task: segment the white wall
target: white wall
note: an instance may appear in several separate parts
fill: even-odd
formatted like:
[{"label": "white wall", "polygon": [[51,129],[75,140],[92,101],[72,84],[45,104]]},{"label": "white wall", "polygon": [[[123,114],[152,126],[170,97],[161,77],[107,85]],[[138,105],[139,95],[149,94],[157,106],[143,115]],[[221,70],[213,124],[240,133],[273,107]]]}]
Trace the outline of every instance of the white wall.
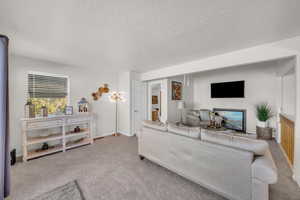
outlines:
[{"label": "white wall", "polygon": [[29,71],[34,71],[51,73],[55,74],[68,75],[70,78],[70,104],[74,106],[74,110],[77,110],[77,103],[81,97],[86,97],[91,104],[91,109],[96,115],[96,136],[102,136],[114,133],[115,121],[114,111],[115,107],[108,99],[107,94],[97,101],[92,101],[91,93],[97,90],[104,83],[108,83],[111,90],[116,90],[117,82],[117,77],[115,72],[111,72],[107,70],[95,71],[91,71],[83,67],[79,68],[61,65],[57,63],[50,62],[17,56],[10,56],[9,76],[9,84],[10,124],[11,148],[17,148],[17,156],[21,155],[21,144],[22,140],[20,119],[24,116],[24,107],[26,100],[26,86],[27,80],[26,73]]},{"label": "white wall", "polygon": [[[194,109],[201,109],[225,108],[232,109],[246,109],[247,111],[246,122],[247,120],[246,127],[248,132],[256,133],[256,127],[255,104],[262,102],[268,102],[276,113],[281,102],[278,102],[278,96],[280,93],[278,86],[280,83],[280,79],[276,75],[276,70],[277,62],[265,62],[265,63],[243,66],[230,68],[198,73],[193,76],[194,96]],[[240,81],[238,80],[245,80],[245,98],[211,98],[210,89],[210,84],[216,82]],[[271,122],[271,127],[276,127],[276,120],[274,117]]]},{"label": "white wall", "polygon": [[288,74],[282,77],[282,109],[281,111],[285,114],[292,116],[295,116],[296,114],[296,76],[294,72],[290,74]]},{"label": "white wall", "polygon": [[169,87],[169,81],[168,79],[164,79],[160,81],[161,83],[161,121],[165,123],[166,122],[168,121],[168,117],[169,109],[168,110],[169,97],[168,93]]},{"label": "white wall", "polygon": [[[187,110],[193,108],[193,83],[190,76],[187,75],[185,79],[183,75],[181,76],[171,77],[166,80],[168,80],[167,99],[168,108],[168,112],[167,116],[168,116],[167,120],[171,122],[176,122],[180,121],[181,111],[177,109],[178,100],[172,100],[172,81],[174,81],[181,82],[183,86],[182,96],[183,95],[182,101],[186,102],[185,103],[185,110]],[[183,118],[184,116],[184,110],[183,112]]]},{"label": "white wall", "polygon": [[168,116],[167,120],[170,122],[176,122],[180,120],[180,114],[181,114],[179,110],[177,109],[177,105],[178,101],[174,100],[172,100],[172,81],[175,81],[183,83],[183,77],[181,76],[177,77],[173,77],[168,79]]},{"label": "white wall", "polygon": [[148,117],[146,116],[147,110],[146,102],[147,100],[147,92],[146,85],[140,81],[140,75],[138,72],[130,71],[123,71],[118,73],[118,91],[122,94],[124,101],[118,102],[118,133],[128,136],[132,136],[139,132],[141,126],[142,120],[144,120]]},{"label": "white wall", "polygon": [[118,76],[118,91],[123,95],[124,101],[118,103],[118,132],[125,135],[131,135],[131,103],[130,105],[131,99],[131,72],[127,71],[128,72],[120,72]]}]

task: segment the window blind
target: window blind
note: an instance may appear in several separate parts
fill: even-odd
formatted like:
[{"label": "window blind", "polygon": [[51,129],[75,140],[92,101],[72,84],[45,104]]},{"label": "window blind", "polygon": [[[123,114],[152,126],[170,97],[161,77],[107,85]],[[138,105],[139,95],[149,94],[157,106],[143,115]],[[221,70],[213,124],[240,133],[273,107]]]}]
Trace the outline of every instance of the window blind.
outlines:
[{"label": "window blind", "polygon": [[28,93],[30,98],[63,98],[67,96],[68,90],[68,79],[64,77],[47,76],[43,75],[35,74],[28,74]]}]

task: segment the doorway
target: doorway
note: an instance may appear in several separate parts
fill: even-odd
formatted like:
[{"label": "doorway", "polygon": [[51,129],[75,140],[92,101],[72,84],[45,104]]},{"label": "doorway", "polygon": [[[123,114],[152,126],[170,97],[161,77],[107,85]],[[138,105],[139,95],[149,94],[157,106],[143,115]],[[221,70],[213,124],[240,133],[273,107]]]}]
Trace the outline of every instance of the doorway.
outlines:
[{"label": "doorway", "polygon": [[147,90],[146,83],[142,82],[138,80],[132,80],[132,95],[133,93],[132,100],[132,112],[133,110],[132,117],[132,122],[131,127],[132,125],[132,131],[133,135],[137,135],[138,137],[138,134],[141,128],[142,122],[143,120],[147,119],[147,114],[146,116],[147,111],[146,107],[147,103]]},{"label": "doorway", "polygon": [[151,90],[151,108],[152,106],[151,113],[152,114],[151,119],[153,121],[160,121],[161,119],[161,85],[159,84],[153,84]]},{"label": "doorway", "polygon": [[148,83],[148,120],[160,122],[161,121],[162,111],[162,81],[154,81]]}]

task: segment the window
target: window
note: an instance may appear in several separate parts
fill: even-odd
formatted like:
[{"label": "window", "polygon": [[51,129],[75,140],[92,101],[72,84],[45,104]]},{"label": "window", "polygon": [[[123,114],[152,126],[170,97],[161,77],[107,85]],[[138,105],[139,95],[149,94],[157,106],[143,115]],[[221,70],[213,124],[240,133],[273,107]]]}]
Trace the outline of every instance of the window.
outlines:
[{"label": "window", "polygon": [[35,106],[36,115],[41,115],[41,106],[47,106],[49,114],[54,114],[64,112],[65,108],[68,103],[68,93],[69,81],[67,76],[61,76],[51,75],[39,73],[28,73],[28,100],[32,102]]}]

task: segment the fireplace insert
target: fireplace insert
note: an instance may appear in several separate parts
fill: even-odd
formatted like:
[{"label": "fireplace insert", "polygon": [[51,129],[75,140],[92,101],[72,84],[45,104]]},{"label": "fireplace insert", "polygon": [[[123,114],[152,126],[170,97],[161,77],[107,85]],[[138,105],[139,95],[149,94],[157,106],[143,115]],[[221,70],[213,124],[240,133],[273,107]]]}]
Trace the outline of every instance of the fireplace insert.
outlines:
[{"label": "fireplace insert", "polygon": [[228,109],[214,108],[213,111],[224,118],[224,126],[229,129],[235,130],[241,132],[246,132],[246,110],[236,109]]}]

